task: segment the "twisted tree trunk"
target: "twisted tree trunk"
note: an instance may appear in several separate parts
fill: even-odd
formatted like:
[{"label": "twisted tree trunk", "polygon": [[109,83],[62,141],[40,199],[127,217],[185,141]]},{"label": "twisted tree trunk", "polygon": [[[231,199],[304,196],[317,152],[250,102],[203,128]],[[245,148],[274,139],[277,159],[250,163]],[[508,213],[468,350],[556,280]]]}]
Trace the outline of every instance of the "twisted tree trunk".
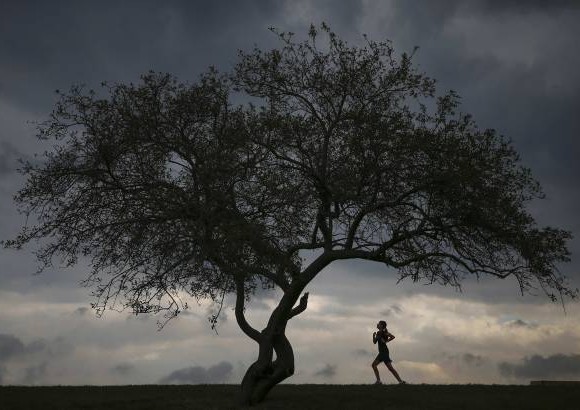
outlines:
[{"label": "twisted tree trunk", "polygon": [[[243,332],[259,344],[259,357],[248,369],[242,381],[241,388],[241,403],[245,405],[252,405],[261,402],[272,388],[279,383],[294,374],[294,355],[292,347],[285,334],[286,327],[289,320],[301,313],[307,308],[309,292],[304,293],[297,306],[294,307],[301,293],[312,279],[325,267],[334,260],[341,258],[331,251],[327,251],[315,260],[300,274],[300,278],[294,280],[291,284],[281,283],[284,293],[278,305],[273,311],[265,328],[260,332],[253,328],[245,319],[244,310],[245,297],[243,276],[236,277],[236,300],[235,313],[238,324]],[[272,360],[275,352],[277,360]]]},{"label": "twisted tree trunk", "polygon": [[[236,318],[242,330],[259,344],[259,353],[258,358],[248,369],[241,383],[241,395],[240,400],[243,405],[251,405],[260,403],[274,386],[294,374],[294,355],[292,347],[285,334],[286,326],[289,320],[307,308],[308,292],[303,295],[298,306],[292,308],[302,289],[298,288],[286,291],[279,304],[272,313],[266,328],[259,332],[252,328],[247,322],[243,313],[244,296],[243,283],[240,279],[237,285]],[[277,357],[274,361],[274,352]]]},{"label": "twisted tree trunk", "polygon": [[[283,331],[276,332],[270,337],[264,339],[260,344],[260,356],[248,369],[241,383],[241,399],[242,403],[251,405],[259,403],[263,400],[273,387],[294,374],[294,356],[292,347]],[[274,351],[277,359],[273,360]]]}]

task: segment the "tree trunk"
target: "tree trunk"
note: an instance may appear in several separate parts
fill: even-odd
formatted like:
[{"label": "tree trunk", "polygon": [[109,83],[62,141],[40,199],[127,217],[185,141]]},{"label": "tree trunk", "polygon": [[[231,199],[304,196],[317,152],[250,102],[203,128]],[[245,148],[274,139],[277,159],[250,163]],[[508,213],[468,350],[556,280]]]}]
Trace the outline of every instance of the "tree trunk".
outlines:
[{"label": "tree trunk", "polygon": [[[265,337],[260,344],[260,353],[258,358],[248,369],[241,383],[241,402],[245,405],[253,405],[262,402],[271,389],[279,383],[294,374],[294,357],[293,350],[290,343],[285,335],[285,323],[284,326],[275,330],[271,337]],[[274,351],[276,355],[276,360],[273,360]],[[262,334],[266,334],[267,329]]]},{"label": "tree trunk", "polygon": [[[248,369],[241,383],[241,405],[252,405],[262,402],[271,389],[276,385],[294,374],[294,355],[292,347],[285,334],[286,326],[289,320],[303,312],[307,308],[308,298],[308,291],[301,297],[298,305],[293,308],[301,292],[316,273],[329,263],[332,259],[325,257],[320,257],[305,270],[307,281],[296,281],[291,288],[284,288],[284,294],[278,305],[273,311],[266,327],[260,332],[249,325],[244,316],[244,304],[245,296],[243,278],[239,278],[236,282],[237,290],[237,296],[235,309],[237,322],[242,330],[251,338],[259,344],[259,353],[258,358]],[[275,352],[277,360],[272,360]]]}]

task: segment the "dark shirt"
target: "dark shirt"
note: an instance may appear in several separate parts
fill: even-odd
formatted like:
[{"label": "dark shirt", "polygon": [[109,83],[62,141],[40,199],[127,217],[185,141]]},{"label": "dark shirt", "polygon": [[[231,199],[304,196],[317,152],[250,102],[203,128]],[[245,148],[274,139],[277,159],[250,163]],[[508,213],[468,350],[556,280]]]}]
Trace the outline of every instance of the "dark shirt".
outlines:
[{"label": "dark shirt", "polygon": [[381,352],[388,352],[388,350],[387,346],[385,342],[387,339],[386,333],[382,331],[378,331],[376,336],[378,347],[378,351]]}]

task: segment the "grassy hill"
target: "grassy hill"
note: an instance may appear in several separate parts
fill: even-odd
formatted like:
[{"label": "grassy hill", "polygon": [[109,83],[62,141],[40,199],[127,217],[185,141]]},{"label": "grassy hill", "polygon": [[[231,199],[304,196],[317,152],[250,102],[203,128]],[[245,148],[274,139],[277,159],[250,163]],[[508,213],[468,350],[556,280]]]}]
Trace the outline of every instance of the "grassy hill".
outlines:
[{"label": "grassy hill", "polygon": [[[427,410],[431,409],[446,410],[450,409],[489,410],[503,409],[526,410],[576,410],[580,409],[580,386],[568,385],[523,386],[503,385],[387,385],[380,386],[366,385],[281,385],[274,389],[264,402],[253,408],[258,409],[384,409]],[[105,409],[109,410],[126,409],[235,409],[239,387],[235,385],[187,385],[181,386],[141,385],[137,386],[80,386],[30,387],[10,386],[0,387],[0,410],[20,409],[33,410]]]}]

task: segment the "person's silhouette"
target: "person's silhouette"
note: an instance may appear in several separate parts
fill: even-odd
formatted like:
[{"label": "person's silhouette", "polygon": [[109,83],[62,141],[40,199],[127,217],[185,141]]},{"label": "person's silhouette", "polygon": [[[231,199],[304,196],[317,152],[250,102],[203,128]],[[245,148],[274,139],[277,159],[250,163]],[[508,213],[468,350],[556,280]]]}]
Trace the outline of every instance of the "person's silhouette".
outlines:
[{"label": "person's silhouette", "polygon": [[386,321],[382,320],[377,323],[378,332],[373,332],[373,344],[378,344],[378,349],[379,353],[371,365],[376,376],[376,380],[375,384],[382,384],[377,366],[380,362],[384,362],[387,367],[390,371],[393,374],[400,384],[406,384],[406,382],[400,378],[399,374],[392,365],[392,361],[390,358],[389,351],[386,344],[394,339],[394,335],[388,332]]}]

